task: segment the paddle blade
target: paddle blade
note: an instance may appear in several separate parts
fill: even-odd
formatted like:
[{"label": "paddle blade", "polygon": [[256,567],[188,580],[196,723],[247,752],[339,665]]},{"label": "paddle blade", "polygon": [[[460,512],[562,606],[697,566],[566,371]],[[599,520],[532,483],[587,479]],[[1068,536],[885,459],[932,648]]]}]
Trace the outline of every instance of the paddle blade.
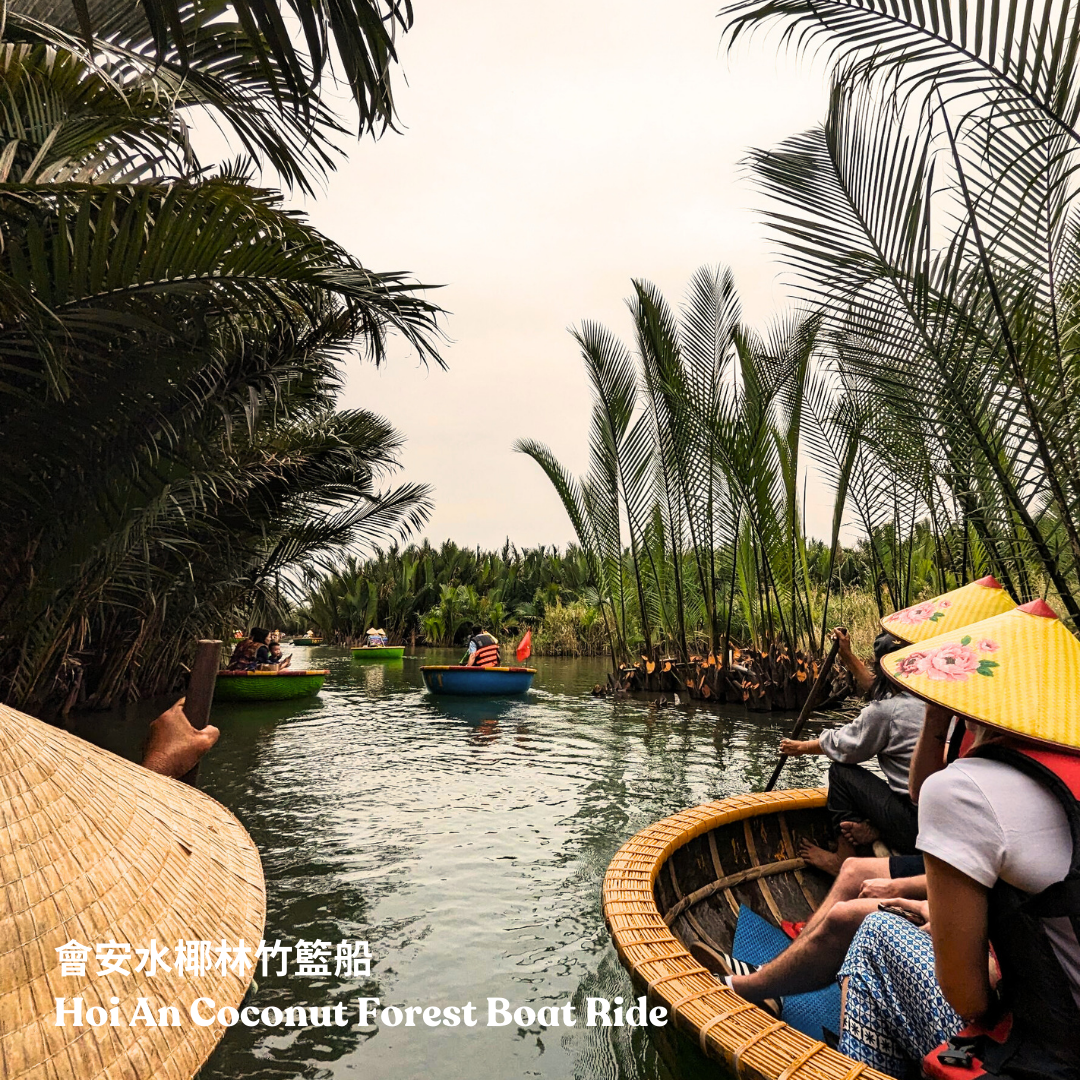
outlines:
[{"label": "paddle blade", "polygon": [[524,661],[531,655],[531,630],[529,628],[516,649],[516,659],[520,662]]}]

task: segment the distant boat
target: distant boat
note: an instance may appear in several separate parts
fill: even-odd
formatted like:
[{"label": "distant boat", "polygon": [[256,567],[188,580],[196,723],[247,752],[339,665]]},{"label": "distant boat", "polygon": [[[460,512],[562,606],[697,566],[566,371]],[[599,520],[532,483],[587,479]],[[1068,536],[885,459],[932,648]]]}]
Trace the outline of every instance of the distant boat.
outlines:
[{"label": "distant boat", "polygon": [[428,690],[434,694],[480,696],[513,695],[525,693],[530,688],[536,669],[524,667],[489,667],[483,668],[458,665],[431,665],[421,667],[421,672]]},{"label": "distant boat", "polygon": [[323,639],[316,637],[300,637],[302,638],[293,639],[291,643],[294,646],[316,646],[322,644]]},{"label": "distant boat", "polygon": [[400,646],[365,646],[352,648],[352,659],[363,660],[400,660],[404,657],[405,645]]},{"label": "distant boat", "polygon": [[318,694],[330,669],[288,669],[280,672],[260,671],[219,671],[215,691],[215,699],[227,701],[262,700],[284,700]]}]

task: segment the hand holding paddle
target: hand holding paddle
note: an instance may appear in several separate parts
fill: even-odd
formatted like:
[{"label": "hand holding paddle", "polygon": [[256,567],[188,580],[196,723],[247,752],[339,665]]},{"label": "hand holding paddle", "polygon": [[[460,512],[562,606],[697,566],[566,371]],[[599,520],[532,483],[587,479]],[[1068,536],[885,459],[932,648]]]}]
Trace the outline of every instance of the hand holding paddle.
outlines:
[{"label": "hand holding paddle", "polygon": [[[839,650],[841,635],[834,632],[831,646],[808,697],[788,737],[790,741],[798,738],[807,720],[819,703]],[[764,791],[772,791],[787,760],[789,756],[782,753],[779,758],[769,781]]]},{"label": "hand holding paddle", "polygon": [[[198,731],[207,727],[219,668],[221,663],[221,640],[202,639],[198,642],[189,680],[184,711],[191,727]],[[198,761],[180,779],[194,787],[198,777]]]}]

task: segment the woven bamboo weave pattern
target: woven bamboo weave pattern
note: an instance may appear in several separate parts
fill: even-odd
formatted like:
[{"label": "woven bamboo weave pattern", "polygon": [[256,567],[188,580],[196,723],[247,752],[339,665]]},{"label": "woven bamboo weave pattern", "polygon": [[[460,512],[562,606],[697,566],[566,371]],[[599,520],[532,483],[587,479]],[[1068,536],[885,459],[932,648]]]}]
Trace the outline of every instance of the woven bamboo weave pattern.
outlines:
[{"label": "woven bamboo weave pattern", "polygon": [[[32,718],[0,705],[0,1031],[0,1074],[7,1080],[158,1080],[190,1080],[227,1029],[194,1026],[188,1011],[195,998],[210,997],[218,1007],[239,1005],[253,973],[177,974],[172,962],[177,941],[244,942],[254,952],[262,936],[265,914],[264,878],[257,850],[240,823],[222,805],[193,788],[151,772]],[[118,998],[121,1018],[129,1018],[144,997],[155,1019],[163,1006],[176,1006],[182,1023],[178,1027],[57,1025],[55,998],[80,998],[89,1007],[113,1008],[110,998]],[[131,944],[126,974],[97,975],[93,946],[110,942]],[[83,976],[62,975],[57,949],[73,939],[92,950]],[[136,973],[136,948],[148,948],[152,939],[167,949],[168,971]]]},{"label": "woven bamboo weave pattern", "polygon": [[654,899],[653,886],[664,864],[674,851],[718,827],[766,814],[825,807],[825,788],[742,795],[698,806],[647,827],[624,844],[608,866],[603,885],[603,912],[619,956],[637,984],[646,986],[651,999],[668,1006],[671,1024],[693,1037],[703,1052],[739,1077],[768,1080],[887,1080],[883,1075],[836,1052],[783,1023],[720,985],[669,929]]}]

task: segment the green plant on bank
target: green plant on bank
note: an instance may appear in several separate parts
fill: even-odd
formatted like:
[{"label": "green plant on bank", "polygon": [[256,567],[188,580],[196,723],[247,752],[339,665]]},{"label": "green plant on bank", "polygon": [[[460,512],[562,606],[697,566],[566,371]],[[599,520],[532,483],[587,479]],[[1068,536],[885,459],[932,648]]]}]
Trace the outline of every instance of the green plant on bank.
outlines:
[{"label": "green plant on bank", "polygon": [[[921,518],[917,491],[893,475],[888,458],[863,435],[872,425],[871,409],[839,395],[820,358],[824,345],[818,316],[783,318],[762,336],[744,326],[730,272],[704,268],[695,275],[678,316],[653,285],[636,281],[629,306],[637,335],[633,352],[603,327],[588,322],[575,332],[592,386],[594,405],[588,474],[577,481],[540,442],[521,440],[515,446],[538,462],[564,502],[600,598],[612,655],[623,661],[644,653],[725,655],[730,641],[820,649],[828,628],[830,595],[854,572],[854,555],[840,548],[839,533],[845,514],[853,511],[864,531],[858,578],[873,594],[879,615],[957,581],[956,568],[944,565]],[[828,544],[808,540],[803,526],[807,461],[834,480],[833,530]]]},{"label": "green plant on bank", "polygon": [[0,442],[0,518],[0,697],[19,706],[46,710],[162,692],[175,684],[191,642],[209,632],[280,615],[290,604],[291,576],[351,546],[419,525],[427,515],[427,489],[417,485],[386,486],[401,436],[370,412],[336,410],[342,360],[358,352],[379,362],[389,334],[402,334],[424,360],[436,359],[437,311],[402,275],[373,273],[254,183],[255,165],[243,161],[207,170],[196,160],[186,134],[192,109],[205,112],[297,187],[334,162],[331,140],[342,128],[318,97],[332,40],[352,88],[362,131],[381,127],[393,116],[386,67],[393,54],[392,27],[411,20],[409,5],[362,0],[335,6],[293,0],[291,8],[310,16],[297,47],[278,31],[277,6],[265,2],[178,4],[148,0],[142,5],[28,3],[4,8],[0,56],[0,390],[7,400]]},{"label": "green plant on bank", "polygon": [[[401,549],[395,545],[369,559],[349,558],[332,572],[314,573],[291,625],[312,624],[342,641],[357,641],[371,625],[385,629],[394,640],[411,640],[415,636],[429,645],[451,646],[466,641],[471,625],[478,622],[501,636],[542,628],[546,619],[565,602],[572,607],[588,593],[586,568],[580,551],[573,547],[560,554],[555,548],[518,549],[508,541],[498,553],[465,548],[446,540],[437,550],[428,541]],[[591,652],[593,618],[583,606],[580,615],[586,630],[574,652]]]}]

